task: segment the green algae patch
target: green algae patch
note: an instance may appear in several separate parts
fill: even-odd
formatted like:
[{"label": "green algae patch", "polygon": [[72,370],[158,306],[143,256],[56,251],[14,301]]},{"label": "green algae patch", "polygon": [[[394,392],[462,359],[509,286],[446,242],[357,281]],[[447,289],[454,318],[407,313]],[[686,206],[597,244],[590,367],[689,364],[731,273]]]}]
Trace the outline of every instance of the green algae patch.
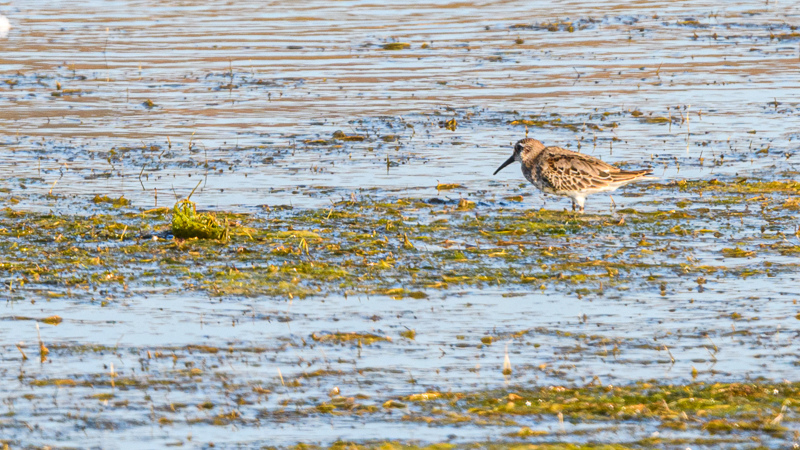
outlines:
[{"label": "green algae patch", "polygon": [[52,315],[54,316],[50,316],[43,319],[41,319],[41,322],[51,325],[56,325],[60,324],[63,320],[60,316],[56,315]]},{"label": "green algae patch", "polygon": [[115,199],[105,195],[102,196],[98,194],[92,200],[93,203],[98,204],[111,204],[113,207],[118,208],[130,206],[131,202],[123,196],[121,196]]},{"label": "green algae patch", "polygon": [[752,194],[787,193],[795,194],[800,193],[800,182],[792,180],[779,180],[771,181],[749,180],[746,178],[738,178],[730,182],[723,182],[717,179],[707,180],[682,180],[672,183],[683,191],[710,191],[727,193]]},{"label": "green algae patch", "polygon": [[677,22],[677,25],[682,26],[692,27],[696,27],[700,28],[703,27],[707,27],[708,25],[701,24],[700,22],[695,19],[685,19],[687,20],[682,20]]},{"label": "green algae patch", "polygon": [[33,380],[29,383],[33,386],[39,387],[46,386],[77,386],[78,382],[72,379],[64,378],[56,378],[52,379]]},{"label": "green algae patch", "polygon": [[397,408],[400,409],[406,408],[407,406],[406,404],[396,400],[387,400],[382,406],[387,409]]},{"label": "green algae patch", "polygon": [[87,92],[80,89],[64,89],[62,90],[58,90],[51,93],[52,98],[53,97],[72,96],[80,96]]},{"label": "green algae patch", "polygon": [[416,331],[412,329],[401,331],[400,335],[405,338],[409,340],[415,340],[416,336]]},{"label": "green algae patch", "polygon": [[230,236],[228,221],[220,222],[214,214],[208,213],[204,213],[198,214],[196,210],[196,204],[187,199],[177,202],[173,208],[172,227],[172,232],[175,237],[181,239],[212,239],[222,241],[227,241]]},{"label": "green algae patch", "polygon": [[438,183],[436,187],[437,191],[446,190],[450,190],[454,189],[463,188],[464,186],[460,184],[454,183]]},{"label": "green algae patch", "polygon": [[[695,240],[702,240],[705,251],[739,259],[757,254],[791,256],[800,252],[777,234],[794,235],[797,223],[792,210],[780,208],[795,185],[787,181],[777,185],[764,181],[725,182],[710,180],[652,185],[657,189],[736,189],[719,192],[719,197],[741,199],[740,190],[779,188],[771,207],[740,212],[707,208],[714,196],[697,196],[689,208],[667,209],[671,206],[644,211],[626,208],[611,214],[580,214],[552,209],[506,209],[487,200],[402,198],[375,201],[342,200],[327,208],[301,210],[275,209],[266,216],[198,213],[188,198],[172,207],[172,223],[166,221],[165,209],[84,216],[44,214],[4,209],[0,214],[0,249],[7,257],[0,270],[11,298],[24,299],[22,287],[48,299],[59,299],[76,290],[102,289],[121,294],[131,288],[153,288],[184,292],[199,291],[215,297],[268,297],[288,299],[345,295],[385,295],[397,300],[430,298],[432,291],[504,286],[512,296],[529,289],[565,289],[565,293],[582,297],[630,289],[643,276],[659,277],[671,273],[724,277],[760,277],[797,271],[792,263],[779,260],[767,270],[758,266],[749,268],[699,264],[690,257]],[[769,229],[752,239],[731,241],[707,222],[734,219],[724,234],[751,231],[750,219],[769,221]],[[455,184],[438,184],[441,191],[462,187]],[[172,231],[177,239],[160,238]],[[737,252],[736,245],[748,246]]]},{"label": "green algae patch", "polygon": [[643,117],[639,119],[644,123],[655,124],[666,124],[671,122],[673,120],[669,118],[661,116],[657,116],[655,117]]},{"label": "green algae patch", "polygon": [[416,402],[424,402],[438,399],[443,397],[448,398],[448,394],[435,391],[429,391],[424,393],[412,394],[404,398],[405,401]]},{"label": "green algae patch", "polygon": [[511,433],[510,436],[522,438],[528,438],[533,437],[544,436],[549,434],[549,432],[542,430],[534,430],[528,427],[523,427],[515,433]]},{"label": "green algae patch", "polygon": [[305,298],[318,293],[318,290],[301,284],[296,276],[289,276],[292,274],[281,274],[277,276],[271,272],[267,271],[268,276],[262,276],[258,273],[235,271],[227,271],[215,272],[201,283],[203,287],[215,296],[229,296],[252,297],[263,295],[290,298]]},{"label": "green algae patch", "polygon": [[186,350],[193,351],[197,351],[203,353],[216,354],[221,350],[217,347],[205,345],[196,345],[192,344],[194,345],[189,345],[185,347]]},{"label": "green algae patch", "polygon": [[422,291],[409,291],[403,288],[392,288],[388,289],[378,289],[374,291],[377,294],[386,295],[391,297],[394,299],[401,299],[407,297],[417,299],[423,299],[429,297],[426,293]]},{"label": "green algae patch", "polygon": [[[520,28],[530,28],[538,30],[545,30],[551,32],[566,31],[570,33],[574,32],[576,29],[576,24],[572,22],[564,21],[557,21],[555,22],[544,22],[539,24],[533,25],[514,25],[510,27],[511,29]],[[578,29],[584,29],[587,25],[578,25]]]},{"label": "green algae patch", "polygon": [[112,393],[101,393],[97,394],[94,394],[89,397],[101,401],[106,401],[110,400],[114,398],[114,394]]},{"label": "green algae patch", "polygon": [[724,256],[734,258],[743,258],[755,256],[757,252],[744,250],[738,247],[734,248],[724,248],[720,251]]},{"label": "green algae patch", "polygon": [[270,235],[266,235],[266,237],[273,237],[277,239],[315,239],[319,240],[322,237],[317,233],[312,231],[304,230],[288,230],[284,231],[279,231],[274,233]]},{"label": "green algae patch", "polygon": [[785,247],[781,247],[779,250],[780,254],[786,256],[800,255],[800,246],[796,245],[795,246]]},{"label": "green algae patch", "polygon": [[[563,122],[561,118],[553,118],[551,119],[545,119],[541,120],[537,119],[520,119],[509,122],[510,125],[518,125],[542,128],[548,128],[565,129],[576,132],[582,128],[584,124],[572,123]],[[601,130],[597,125],[587,123],[586,126],[592,129]]]},{"label": "green algae patch", "polygon": [[796,40],[800,39],[800,33],[796,32],[791,32],[793,33],[787,33],[774,36],[780,40]]},{"label": "green algae patch", "polygon": [[312,333],[311,338],[313,341],[321,343],[329,343],[342,344],[350,342],[354,342],[360,345],[370,345],[379,342],[390,342],[393,340],[388,336],[384,336],[368,333],[361,333],[353,332],[345,333],[338,332],[334,333]]},{"label": "green algae patch", "polygon": [[794,405],[788,400],[800,393],[800,384],[742,383],[725,383],[677,385],[655,385],[647,383],[640,383],[630,386],[595,386],[579,388],[575,387],[550,386],[533,389],[519,389],[510,394],[505,391],[494,391],[459,395],[456,410],[466,409],[470,413],[480,416],[509,415],[550,415],[561,414],[566,419],[580,421],[655,420],[666,424],[673,428],[677,425],[711,431],[729,431],[733,429],[760,431],[781,434],[784,430],[775,419],[782,411],[797,410],[800,405]]},{"label": "green algae patch", "polygon": [[[499,390],[443,393],[432,391],[381,400],[384,410],[401,409],[405,411],[402,421],[426,423],[432,425],[516,426],[516,430],[504,433],[507,437],[527,439],[548,436],[550,432],[517,425],[517,420],[523,416],[533,416],[535,420],[568,421],[574,423],[592,423],[598,426],[616,427],[622,422],[692,432],[683,442],[688,445],[694,442],[718,446],[732,434],[743,437],[764,434],[780,439],[789,437],[791,429],[781,424],[784,417],[791,417],[800,407],[791,401],[800,391],[798,383],[730,383],[654,384],[641,382],[626,386],[591,385],[583,387],[552,386],[522,387],[512,390]],[[582,433],[561,431],[557,440],[566,441],[538,445],[532,448],[573,449],[596,448],[612,449],[630,448],[620,444],[575,444],[568,442]],[[351,407],[326,402],[317,407],[317,411],[341,414],[360,414]],[[649,438],[636,444],[632,448],[649,447],[656,442]],[[512,443],[496,442],[487,448],[514,448]],[[410,444],[403,444],[403,448],[417,448]]]},{"label": "green algae patch", "polygon": [[302,141],[306,144],[311,145],[332,145],[336,144],[336,140],[315,139],[308,139],[310,140],[306,140]]},{"label": "green algae patch", "polygon": [[398,42],[394,43],[388,43],[383,45],[382,48],[385,50],[401,50],[410,48],[412,46],[408,43]]},{"label": "green algae patch", "polygon": [[356,142],[364,141],[367,137],[363,135],[348,135],[340,130],[338,130],[333,133],[332,137],[337,140]]},{"label": "green algae patch", "polygon": [[457,204],[457,209],[462,210],[470,210],[476,208],[476,203],[462,198],[461,200],[460,198],[458,205]]}]

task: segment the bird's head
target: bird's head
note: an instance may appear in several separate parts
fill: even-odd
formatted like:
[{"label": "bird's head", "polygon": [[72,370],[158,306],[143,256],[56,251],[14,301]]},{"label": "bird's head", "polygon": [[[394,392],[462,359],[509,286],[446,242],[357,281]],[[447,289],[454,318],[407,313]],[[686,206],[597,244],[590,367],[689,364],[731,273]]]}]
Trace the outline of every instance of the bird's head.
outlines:
[{"label": "bird's head", "polygon": [[543,143],[535,139],[529,138],[521,139],[515,144],[512,156],[503,163],[494,173],[494,175],[507,166],[514,162],[522,162],[533,157],[544,149],[545,147]]}]

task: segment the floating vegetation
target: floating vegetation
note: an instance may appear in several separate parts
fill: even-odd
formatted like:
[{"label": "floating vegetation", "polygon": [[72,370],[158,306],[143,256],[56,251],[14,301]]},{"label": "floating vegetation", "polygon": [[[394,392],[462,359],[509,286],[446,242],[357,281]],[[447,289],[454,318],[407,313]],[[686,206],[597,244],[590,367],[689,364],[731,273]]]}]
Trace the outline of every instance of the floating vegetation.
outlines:
[{"label": "floating vegetation", "polygon": [[[21,267],[34,267],[35,279],[26,274],[26,288],[40,285],[44,296],[58,298],[54,288],[103,285],[108,289],[126,289],[132,277],[138,282],[169,287],[180,281],[183,290],[200,290],[216,297],[257,296],[297,299],[333,294],[375,294],[397,299],[426,299],[434,291],[495,286],[524,289],[531,284],[560,286],[580,296],[631,288],[644,273],[652,272],[740,278],[795,271],[790,261],[776,261],[768,267],[741,268],[697,263],[690,257],[699,239],[708,253],[733,258],[748,258],[757,255],[787,256],[796,254],[796,246],[763,234],[761,239],[746,243],[747,249],[733,245],[707,224],[742,217],[743,212],[716,208],[721,198],[729,199],[726,204],[746,206],[754,195],[773,195],[774,208],[746,212],[755,220],[769,219],[772,229],[787,235],[797,232],[791,208],[782,208],[800,189],[800,183],[790,181],[736,180],[729,182],[714,180],[649,185],[641,188],[673,190],[677,192],[714,192],[716,196],[698,196],[680,209],[641,211],[627,207],[614,214],[576,216],[568,211],[505,209],[481,199],[403,198],[384,201],[342,201],[329,208],[314,210],[276,210],[271,219],[250,215],[197,213],[195,203],[187,199],[174,204],[170,223],[165,223],[165,208],[138,213],[69,217],[5,210],[0,226],[8,238],[5,251],[26,261],[23,265],[0,267],[13,281]],[[91,253],[74,246],[56,258],[36,258],[52,242],[127,242],[126,246],[97,260]],[[198,244],[179,244],[162,238],[171,234],[178,239],[214,240],[227,243],[226,250]],[[439,183],[436,187],[440,192],[465,188],[456,183]],[[748,230],[747,221],[738,226],[728,225],[725,234]],[[11,248],[11,242],[39,251],[21,253]],[[96,197],[102,203],[123,204],[124,196],[117,199]],[[148,268],[153,258],[163,262],[156,273]],[[198,262],[192,275],[183,269],[188,261]],[[525,198],[517,195],[504,200],[519,202]],[[593,239],[592,251],[586,251],[587,239]],[[20,282],[10,282],[12,296]],[[597,240],[590,236],[608,236],[608,240]],[[124,272],[116,265],[125,262]]]},{"label": "floating vegetation", "polygon": [[416,330],[411,329],[400,332],[400,335],[405,338],[411,340],[415,340],[416,336]]},{"label": "floating vegetation", "polygon": [[338,140],[349,141],[363,141],[367,138],[362,135],[348,135],[341,131],[342,130],[338,130],[333,133],[333,138]]},{"label": "floating vegetation", "polygon": [[123,196],[123,195],[115,199],[105,195],[102,196],[98,194],[92,200],[93,203],[98,204],[103,204],[101,203],[110,204],[115,208],[126,207],[131,205],[130,201]]},{"label": "floating vegetation", "polygon": [[447,190],[451,190],[460,188],[464,188],[461,184],[455,183],[437,183],[436,187],[437,191]]},{"label": "floating vegetation", "polygon": [[[727,183],[716,179],[706,180],[681,180],[673,183],[683,191],[687,191],[700,192],[704,191],[745,194],[793,193],[800,193],[800,182],[792,180],[776,180],[770,181],[754,180],[743,177],[739,177],[732,181]],[[792,200],[787,198],[787,202]]]},{"label": "floating vegetation", "polygon": [[661,116],[656,116],[654,117],[642,117],[640,120],[645,123],[656,124],[666,124],[674,121],[675,119],[671,120],[670,118]]},{"label": "floating vegetation", "polygon": [[47,317],[43,319],[41,319],[41,322],[52,325],[56,325],[60,324],[63,320],[60,316],[54,315],[53,316]]},{"label": "floating vegetation", "polygon": [[[800,389],[797,384],[743,383],[702,383],[664,386],[647,383],[639,383],[631,386],[597,386],[582,388],[563,386],[550,386],[534,388],[472,393],[449,393],[446,402],[434,402],[436,409],[446,405],[458,412],[468,412],[472,418],[497,416],[514,417],[526,416],[547,417],[557,416],[578,423],[625,420],[645,422],[656,420],[660,428],[691,429],[710,434],[751,430],[782,437],[790,430],[781,424],[781,419],[789,411],[800,411],[790,400]],[[431,407],[429,402],[422,402],[420,406]]]},{"label": "floating vegetation", "polygon": [[311,335],[311,339],[320,343],[333,343],[340,344],[349,342],[353,342],[359,345],[370,345],[377,342],[391,342],[391,338],[387,336],[381,336],[373,334],[352,332],[348,333],[344,333],[336,332],[337,333],[319,334],[315,333]]},{"label": "floating vegetation", "polygon": [[457,204],[457,209],[462,210],[468,210],[473,209],[476,207],[476,203],[474,201],[470,201],[462,198],[461,200],[460,198],[458,205]]},{"label": "floating vegetation", "polygon": [[777,35],[776,37],[781,40],[796,40],[800,39],[800,33],[798,32],[793,32],[791,33],[786,33]]},{"label": "floating vegetation", "polygon": [[451,131],[455,131],[457,128],[458,124],[457,120],[454,118],[446,121],[441,121],[439,122],[439,126],[440,128],[444,128]]},{"label": "floating vegetation", "polygon": [[518,29],[525,29],[544,30],[552,32],[563,31],[573,33],[576,29],[580,30],[588,28],[589,24],[595,22],[591,19],[586,20],[582,20],[578,22],[569,22],[565,21],[553,22],[544,22],[533,25],[521,24],[513,25],[509,28],[513,30]]},{"label": "floating vegetation", "polygon": [[183,239],[212,239],[222,241],[227,241],[230,237],[229,225],[227,220],[221,223],[213,213],[197,213],[195,203],[187,199],[178,202],[174,205],[171,226],[172,233],[176,238]]},{"label": "floating vegetation", "polygon": [[79,96],[85,93],[83,90],[79,89],[64,89],[62,90],[60,89],[51,93],[51,96],[55,97],[72,96]]},{"label": "floating vegetation", "polygon": [[736,248],[725,248],[721,250],[722,254],[727,257],[736,258],[743,258],[755,256],[756,253],[754,251],[750,251],[744,250],[738,247]]},{"label": "floating vegetation", "polygon": [[693,18],[687,18],[677,22],[677,25],[687,27],[704,28],[709,26],[701,23],[697,20]]},{"label": "floating vegetation", "polygon": [[408,43],[399,42],[396,42],[392,43],[388,43],[383,45],[383,49],[386,50],[401,50],[410,48],[412,46]]},{"label": "floating vegetation", "polygon": [[583,123],[583,124],[563,122],[559,116],[554,118],[546,119],[522,119],[514,120],[509,123],[512,125],[519,125],[544,128],[562,128],[577,132],[583,128],[586,128],[598,131],[602,131],[602,128],[595,124],[591,123]]}]

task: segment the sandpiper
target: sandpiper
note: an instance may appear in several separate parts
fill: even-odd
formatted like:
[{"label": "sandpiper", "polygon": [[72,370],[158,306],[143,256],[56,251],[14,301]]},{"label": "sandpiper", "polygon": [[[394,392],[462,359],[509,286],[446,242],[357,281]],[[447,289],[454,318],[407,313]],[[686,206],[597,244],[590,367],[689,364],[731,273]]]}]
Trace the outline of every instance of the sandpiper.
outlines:
[{"label": "sandpiper", "polygon": [[526,137],[515,144],[513,155],[494,172],[495,175],[505,167],[516,161],[521,162],[523,176],[541,191],[545,193],[569,197],[572,199],[572,209],[583,213],[586,196],[596,193],[614,191],[619,187],[634,181],[653,178],[645,176],[651,173],[652,169],[625,171],[591,156],[554,146],[547,147],[540,141]]}]

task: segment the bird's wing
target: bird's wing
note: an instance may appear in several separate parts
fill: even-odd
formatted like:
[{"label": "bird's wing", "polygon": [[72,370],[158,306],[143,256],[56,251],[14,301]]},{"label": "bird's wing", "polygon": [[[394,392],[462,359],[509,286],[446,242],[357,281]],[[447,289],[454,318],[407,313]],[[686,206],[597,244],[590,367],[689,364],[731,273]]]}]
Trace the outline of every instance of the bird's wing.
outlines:
[{"label": "bird's wing", "polygon": [[622,180],[616,178],[622,173],[620,169],[591,156],[556,147],[550,147],[538,157],[537,170],[542,180],[557,191],[576,191],[595,188],[601,188]]}]

